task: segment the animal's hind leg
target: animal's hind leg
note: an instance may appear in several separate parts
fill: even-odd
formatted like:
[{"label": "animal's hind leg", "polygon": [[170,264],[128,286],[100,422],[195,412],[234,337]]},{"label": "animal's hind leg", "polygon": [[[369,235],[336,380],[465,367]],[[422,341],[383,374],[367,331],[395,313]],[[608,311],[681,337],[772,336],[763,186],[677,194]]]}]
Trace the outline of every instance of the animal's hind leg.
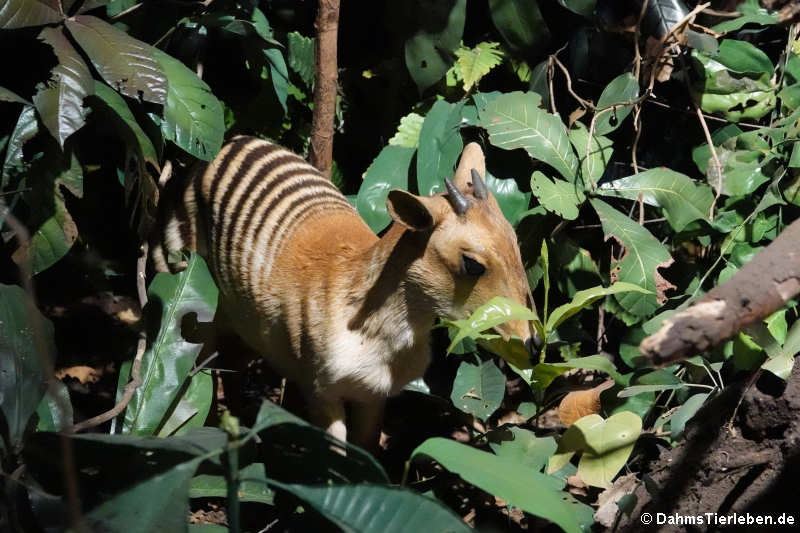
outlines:
[{"label": "animal's hind leg", "polygon": [[322,397],[324,396],[316,395],[307,395],[309,417],[312,423],[326,430],[329,434],[338,439],[343,441],[347,441],[347,430],[345,422],[346,413],[344,403],[342,399],[338,398]]}]

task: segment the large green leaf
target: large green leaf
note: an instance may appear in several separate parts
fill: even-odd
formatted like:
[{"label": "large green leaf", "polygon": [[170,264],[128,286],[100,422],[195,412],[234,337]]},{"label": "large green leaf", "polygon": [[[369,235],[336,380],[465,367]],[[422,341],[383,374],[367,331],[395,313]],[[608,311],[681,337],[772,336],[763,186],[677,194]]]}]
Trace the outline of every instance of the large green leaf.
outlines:
[{"label": "large green leaf", "polygon": [[524,55],[532,55],[535,51],[546,47],[550,39],[550,33],[539,9],[537,1],[533,0],[489,0],[489,10],[493,22],[505,41],[511,49]]},{"label": "large green leaf", "polygon": [[337,440],[325,431],[310,424],[269,401],[265,400],[261,406],[251,433],[258,433],[262,441],[260,449],[260,457],[269,468],[269,475],[271,479],[287,483],[299,482],[309,484],[346,483],[388,483],[388,477],[378,462],[369,454],[355,445]]},{"label": "large green leaf", "polygon": [[643,294],[650,294],[650,291],[635,284],[624,282],[617,282],[608,287],[598,286],[576,292],[571,301],[558,307],[551,312],[547,318],[546,331],[551,332],[556,329],[568,319],[583,309],[591,305],[598,300],[609,295],[630,292],[635,292]]},{"label": "large green leaf", "polygon": [[[510,462],[521,465],[536,471],[541,471],[551,456],[555,453],[557,446],[555,439],[551,436],[547,437],[537,437],[532,431],[519,427],[514,426],[506,428],[500,428],[497,432],[501,437],[500,442],[490,442],[490,446],[493,452],[499,457]],[[510,432],[512,438],[508,440],[504,435],[506,431]]]},{"label": "large green leaf", "polygon": [[581,164],[581,174],[585,188],[591,184],[596,184],[602,176],[613,155],[613,142],[608,138],[594,133],[590,144],[588,141],[588,129],[582,122],[576,122],[568,132],[570,139],[578,154]]},{"label": "large green leaf", "polygon": [[306,37],[297,32],[291,32],[287,34],[288,52],[288,63],[290,68],[298,74],[308,88],[312,88],[314,84],[315,68],[316,63],[315,54],[315,44],[314,39]]},{"label": "large green leaf", "polygon": [[536,366],[541,372],[545,368],[538,368],[546,364],[556,368],[565,368],[601,371],[609,375],[616,382],[623,385],[627,385],[630,375],[621,375],[613,363],[608,358],[601,355],[591,355],[593,356],[577,357],[564,362],[552,363],[544,363]]},{"label": "large green leaf", "polygon": [[64,383],[59,380],[54,380],[49,384],[45,394],[36,410],[39,420],[37,427],[37,431],[62,431],[73,425],[73,411],[69,395],[69,391]]},{"label": "large green leaf", "polygon": [[44,25],[59,22],[65,18],[60,3],[61,0],[5,0],[0,6],[0,28],[7,29]]},{"label": "large green leaf", "polygon": [[625,73],[618,76],[608,84],[601,94],[596,107],[597,114],[594,131],[600,135],[608,134],[619,127],[632,110],[633,105],[623,105],[599,114],[605,109],[609,109],[615,104],[620,104],[633,101],[639,96],[639,87],[638,82],[631,73]]},{"label": "large green leaf", "polygon": [[[23,147],[26,142],[36,136],[39,130],[38,122],[34,105],[24,105],[7,144],[5,157],[0,175],[0,193],[4,193],[4,202],[8,208],[13,209],[21,194],[27,177],[29,165],[23,159]],[[3,226],[5,216],[0,216],[0,229]]]},{"label": "large green leaf", "polygon": [[356,207],[360,215],[375,233],[382,231],[392,221],[387,211],[386,202],[389,191],[394,188],[408,190],[408,174],[411,161],[415,149],[398,146],[388,145],[382,150],[367,170],[356,199]]},{"label": "large green leaf", "polygon": [[120,122],[120,131],[125,142],[135,148],[137,155],[145,161],[158,168],[158,156],[152,142],[136,120],[125,100],[116,92],[102,82],[96,81],[94,89],[94,97],[92,101],[96,103],[101,103],[108,109],[113,111],[114,115]]},{"label": "large green leaf", "polygon": [[282,52],[277,48],[264,48],[263,52],[269,64],[270,72],[270,76],[275,93],[285,113],[287,110],[287,104],[289,77],[287,66]]},{"label": "large green leaf", "polygon": [[222,107],[219,101],[213,94],[207,84],[181,62],[163,52],[156,50],[154,56],[160,65],[169,81],[164,115],[161,125],[161,130],[165,138],[170,140],[187,152],[203,160],[212,160],[221,148],[225,129]]},{"label": "large green leaf", "polygon": [[690,223],[696,220],[708,220],[711,205],[715,196],[708,186],[695,183],[686,175],[661,167],[602,184],[598,192],[603,195],[620,197],[635,200],[641,199],[644,203],[662,208],[665,217],[675,231],[681,231]]},{"label": "large green leaf", "polygon": [[178,394],[188,377],[203,344],[191,343],[182,337],[182,325],[188,314],[195,314],[197,322],[211,322],[217,305],[218,291],[204,262],[197,254],[192,254],[184,271],[178,274],[158,273],[148,288],[149,306],[161,305],[161,318],[160,329],[143,356],[141,371],[142,384],[137,388],[126,410],[122,432],[144,435],[154,435],[165,421]]},{"label": "large green leaf", "polygon": [[763,363],[762,368],[771,372],[782,379],[787,381],[795,363],[795,358],[800,352],[800,321],[794,323],[788,332],[785,341],[779,350],[775,353],[770,354],[769,358]]},{"label": "large green leaf", "polygon": [[551,180],[541,172],[535,170],[531,177],[531,189],[533,194],[544,208],[567,220],[573,220],[577,218],[580,206],[585,200],[583,188],[576,183],[565,181],[559,179]]},{"label": "large green leaf", "polygon": [[765,26],[773,25],[778,23],[778,17],[777,13],[770,13],[765,9],[760,6],[758,0],[745,0],[738,5],[736,9],[742,16],[727,20],[713,26],[711,29],[719,33],[732,32],[740,29],[747,24],[751,24]]},{"label": "large green leaf", "polygon": [[568,181],[574,181],[577,175],[578,161],[574,153],[565,128],[559,117],[550,114],[538,107],[541,100],[539,95],[531,92],[525,93],[517,91],[500,95],[478,108],[481,126],[487,129],[492,144],[504,149],[524,148],[531,157],[551,165]]},{"label": "large green leaf", "polygon": [[[456,334],[453,338],[447,352],[451,352],[456,345],[463,339],[469,337],[477,339],[483,337],[482,332],[513,319],[522,320],[531,320],[538,319],[534,312],[520,304],[502,297],[497,296],[475,310],[469,318],[465,319],[450,321],[449,324],[456,328]],[[488,337],[496,337],[495,334]]]},{"label": "large green leaf", "polygon": [[530,202],[531,193],[524,193],[520,191],[515,179],[498,179],[487,171],[485,179],[486,186],[491,192],[498,204],[505,217],[511,225],[516,225],[524,215]]},{"label": "large green leaf", "polygon": [[52,70],[50,81],[45,85],[40,85],[33,99],[35,105],[43,123],[62,148],[66,139],[85,124],[87,110],[83,105],[83,99],[94,91],[94,81],[88,67],[79,54],[72,46],[61,28],[44,28],[39,35],[40,39],[52,47],[60,63]]},{"label": "large green leaf", "polygon": [[470,361],[466,359],[461,362],[454,380],[450,398],[454,405],[463,412],[474,415],[482,420],[486,420],[500,407],[505,393],[505,376],[497,367],[491,359],[479,362]]},{"label": "large green leaf", "polygon": [[624,248],[618,257],[612,257],[612,281],[618,280],[634,284],[646,289],[650,293],[629,292],[613,295],[626,312],[638,317],[643,318],[654,312],[666,298],[665,291],[675,287],[665,279],[658,270],[672,264],[673,260],[667,249],[645,228],[599,199],[594,199],[590,202],[597,212],[607,240],[613,238]]},{"label": "large green leaf", "polygon": [[181,395],[179,401],[171,411],[169,416],[163,423],[157,435],[163,437],[175,434],[179,435],[184,434],[193,427],[202,427],[205,423],[211,408],[213,396],[213,380],[210,371],[206,370],[197,373],[190,378],[188,387]]},{"label": "large green leaf", "polygon": [[[239,471],[240,484],[238,489],[240,502],[256,502],[274,505],[274,492],[268,488],[265,467],[264,463],[251,463]],[[189,492],[189,498],[225,498],[227,494],[227,482],[226,477],[221,475],[202,474],[194,477],[191,481]]]},{"label": "large green leaf", "polygon": [[54,330],[52,323],[39,312],[32,300],[19,286],[0,284],[0,408],[5,423],[0,426],[0,439],[9,447],[16,448],[20,443],[29,419],[36,410],[47,388],[44,369],[54,361],[55,355]]},{"label": "large green leaf", "polygon": [[585,531],[590,527],[593,521],[593,510],[587,505],[580,503],[567,493],[561,491],[562,483],[555,478],[542,474],[536,470],[454,441],[442,438],[431,438],[416,448],[411,456],[412,460],[421,455],[429,456],[441,464],[444,468],[458,474],[466,481],[492,494],[525,511],[553,522],[569,533]]},{"label": "large green leaf", "polygon": [[292,494],[306,503],[335,524],[345,532],[380,533],[402,533],[410,531],[432,531],[461,532],[466,533],[472,531],[461,519],[446,507],[435,500],[403,488],[364,484],[317,486],[278,483],[274,481],[270,481],[274,486]]},{"label": "large green leaf", "polygon": [[500,43],[492,42],[480,42],[472,49],[464,47],[457,49],[454,53],[458,59],[457,62],[461,75],[463,79],[464,91],[467,92],[474,86],[493,68],[501,64],[503,56],[503,52],[497,49]]},{"label": "large green leaf", "polygon": [[417,177],[419,194],[427,196],[432,195],[444,190],[443,178],[453,176],[455,164],[463,148],[463,143],[459,130],[463,103],[453,104],[438,99],[426,116],[420,132],[419,145],[417,156]]},{"label": "large green leaf", "polygon": [[578,468],[578,476],[588,485],[606,488],[625,464],[642,429],[642,422],[640,416],[624,410],[605,420],[595,414],[585,416],[574,423],[561,438],[556,454],[551,459],[547,471],[551,473],[560,470],[575,452],[583,452]]},{"label": "large green leaf", "polygon": [[418,147],[420,134],[424,121],[424,117],[413,112],[401,118],[398,126],[397,131],[393,137],[389,139],[389,145],[399,146],[416,149]]},{"label": "large green leaf", "polygon": [[66,20],[65,24],[74,38],[89,57],[93,65],[107,83],[126,96],[159,104],[167,104],[167,74],[155,55],[156,49],[138,40],[100,19],[89,15],[77,15]]},{"label": "large green leaf", "polygon": [[421,92],[440,80],[444,75],[452,62],[449,56],[457,47],[462,37],[466,13],[466,0],[455,0],[451,2],[426,2],[419,5],[414,13],[418,17],[414,20],[425,21],[419,27],[419,31],[405,42],[405,59],[406,65],[412,78]]}]

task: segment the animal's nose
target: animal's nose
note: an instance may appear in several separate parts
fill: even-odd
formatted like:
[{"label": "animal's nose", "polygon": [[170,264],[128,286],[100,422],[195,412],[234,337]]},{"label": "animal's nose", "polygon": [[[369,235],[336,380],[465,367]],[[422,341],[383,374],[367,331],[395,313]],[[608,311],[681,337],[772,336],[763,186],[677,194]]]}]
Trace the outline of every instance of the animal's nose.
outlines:
[{"label": "animal's nose", "polygon": [[525,341],[525,345],[531,357],[532,361],[538,361],[538,356],[541,350],[543,344],[538,332],[534,332],[532,336]]}]

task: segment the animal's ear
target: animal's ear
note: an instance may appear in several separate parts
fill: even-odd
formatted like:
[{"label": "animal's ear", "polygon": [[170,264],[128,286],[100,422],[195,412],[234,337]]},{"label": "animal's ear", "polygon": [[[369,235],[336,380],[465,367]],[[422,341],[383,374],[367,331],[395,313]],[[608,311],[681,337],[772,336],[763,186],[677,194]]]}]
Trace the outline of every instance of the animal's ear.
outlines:
[{"label": "animal's ear", "polygon": [[471,182],[472,184],[472,169],[475,169],[481,178],[485,181],[486,177],[486,169],[483,151],[479,144],[472,142],[463,149],[458,166],[453,179],[454,185],[462,192],[466,193],[472,191]]},{"label": "animal's ear", "polygon": [[416,231],[424,231],[430,229],[435,225],[436,219],[436,211],[434,208],[434,198],[420,197],[399,189],[394,189],[389,192],[387,199],[387,209],[389,214],[394,221],[405,226],[410,229]]}]

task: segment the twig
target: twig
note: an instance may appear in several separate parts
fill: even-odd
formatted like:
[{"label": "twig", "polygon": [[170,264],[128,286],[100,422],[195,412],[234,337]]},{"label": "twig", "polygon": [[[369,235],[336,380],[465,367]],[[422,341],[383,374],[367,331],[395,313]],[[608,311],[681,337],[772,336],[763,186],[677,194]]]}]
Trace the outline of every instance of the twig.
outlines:
[{"label": "twig", "polygon": [[548,86],[550,98],[550,103],[551,113],[557,114],[557,110],[555,104],[554,90],[553,86],[554,74],[554,56],[550,56],[548,59]]},{"label": "twig", "polygon": [[733,424],[738,412],[740,406],[746,393],[751,389],[754,384],[761,375],[764,369],[760,368],[752,374],[740,396],[738,401],[728,422],[726,426],[729,432],[733,432]]},{"label": "twig", "polygon": [[[603,226],[600,224],[589,224],[587,225],[581,225],[573,226],[570,228],[574,230],[583,229],[597,229]],[[646,224],[662,222],[666,221],[666,217],[661,217],[653,219],[645,220],[640,224]]]},{"label": "twig", "polygon": [[[697,113],[687,109],[680,109],[655,99],[648,99],[645,103],[651,104],[668,109],[671,111],[678,112],[684,114],[689,114],[693,115]],[[707,120],[728,124],[730,122],[722,118],[707,114],[703,114],[703,117]],[[737,126],[755,129],[761,129],[766,126],[743,122],[736,122]]]},{"label": "twig", "polygon": [[111,17],[109,18],[112,20],[116,20],[136,10],[145,4],[142,1],[141,3],[135,4]]},{"label": "twig", "polygon": [[[64,431],[75,433],[101,424],[119,415],[127,406],[131,400],[134,393],[141,384],[140,372],[142,360],[146,347],[146,330],[141,330],[136,354],[131,367],[131,380],[125,387],[120,401],[111,409],[99,415],[76,424]],[[148,243],[144,242],[141,246],[141,254],[137,261],[137,291],[141,308],[144,309],[147,302],[147,297],[145,283],[145,270],[149,248]]]},{"label": "twig", "polygon": [[567,91],[583,108],[588,109],[594,110],[595,108],[594,104],[590,101],[584,99],[579,96],[573,91],[571,78],[569,72],[555,55],[552,55],[551,58],[552,62],[559,67],[564,74],[566,79]]},{"label": "twig", "polygon": [[338,83],[337,42],[340,0],[320,0],[315,25],[317,31],[316,52],[317,60],[314,93],[314,108],[311,133],[309,162],[327,176],[331,175],[335,112]]}]

